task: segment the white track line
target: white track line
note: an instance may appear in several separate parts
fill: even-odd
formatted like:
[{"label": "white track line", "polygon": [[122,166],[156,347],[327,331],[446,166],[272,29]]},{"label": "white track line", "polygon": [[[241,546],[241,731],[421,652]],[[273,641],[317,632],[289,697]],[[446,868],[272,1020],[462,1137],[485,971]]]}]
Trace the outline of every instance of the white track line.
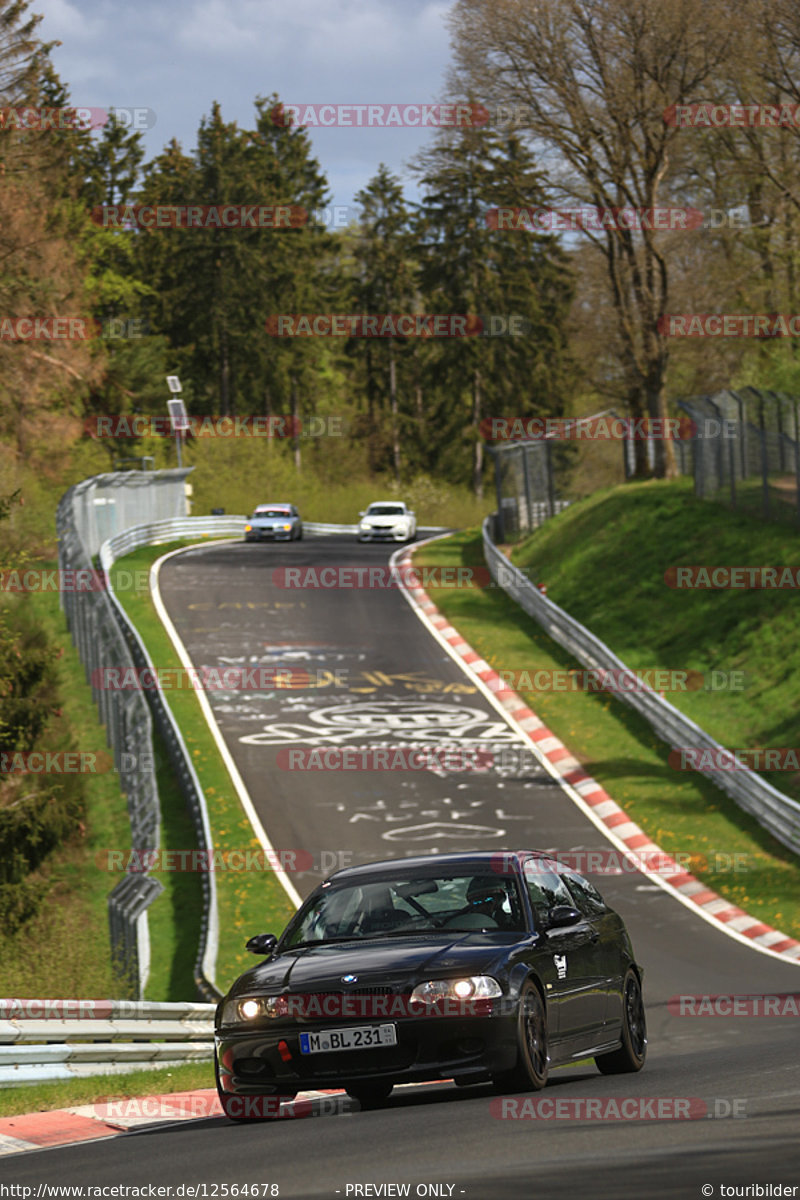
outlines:
[{"label": "white track line", "polygon": [[[201,689],[196,689],[195,693],[202,712],[230,776],[231,781],[258,841],[270,861],[276,861],[277,856],[253,804],[252,800],[219,728],[207,697]],[[150,587],[154,605],[183,667],[190,671],[194,665],[162,601],[158,581],[161,565],[171,558],[209,543],[199,543],[193,546],[180,548],[164,555],[153,564],[150,571]],[[292,904],[297,908],[301,907],[302,899],[285,871],[276,870],[275,873]],[[239,544],[238,541],[217,541],[213,545]]]}]

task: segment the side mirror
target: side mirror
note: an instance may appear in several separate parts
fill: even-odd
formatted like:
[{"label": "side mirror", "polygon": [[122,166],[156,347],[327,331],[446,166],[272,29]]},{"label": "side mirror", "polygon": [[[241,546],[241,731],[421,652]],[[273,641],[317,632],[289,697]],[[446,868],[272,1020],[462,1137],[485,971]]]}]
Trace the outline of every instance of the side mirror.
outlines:
[{"label": "side mirror", "polygon": [[548,910],[546,925],[546,930],[568,927],[576,924],[580,922],[582,917],[579,911],[572,907],[565,905],[556,905]]},{"label": "side mirror", "polygon": [[363,517],[365,515],[365,510],[359,512],[359,516]]},{"label": "side mirror", "polygon": [[267,955],[271,954],[277,944],[277,939],[274,935],[267,933],[263,933],[251,937],[246,943],[245,949],[254,954]]}]

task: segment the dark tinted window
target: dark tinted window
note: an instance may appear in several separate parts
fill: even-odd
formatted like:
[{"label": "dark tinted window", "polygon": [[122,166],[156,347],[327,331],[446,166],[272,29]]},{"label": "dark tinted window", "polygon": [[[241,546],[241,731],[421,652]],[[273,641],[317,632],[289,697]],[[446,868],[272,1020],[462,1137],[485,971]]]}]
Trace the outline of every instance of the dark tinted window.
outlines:
[{"label": "dark tinted window", "polygon": [[574,898],[575,906],[585,915],[592,917],[600,915],[607,911],[607,907],[600,894],[594,886],[585,878],[570,871],[563,876]]},{"label": "dark tinted window", "polygon": [[536,926],[541,926],[549,909],[557,905],[577,907],[570,892],[551,864],[543,860],[528,860],[524,866],[524,875],[533,909]]}]

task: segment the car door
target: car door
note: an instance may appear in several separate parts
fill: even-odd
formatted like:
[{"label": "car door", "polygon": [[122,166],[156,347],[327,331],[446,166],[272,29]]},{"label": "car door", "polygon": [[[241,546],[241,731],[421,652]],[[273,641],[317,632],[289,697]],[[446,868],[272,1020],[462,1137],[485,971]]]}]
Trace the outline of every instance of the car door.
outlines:
[{"label": "car door", "polygon": [[547,914],[551,908],[561,905],[576,909],[576,902],[560,875],[558,865],[546,859],[528,859],[523,866],[523,872],[533,911],[535,927],[545,935],[540,949],[548,956],[552,955],[555,977],[551,994],[558,1011],[558,1041],[575,1041],[575,1049],[591,1044],[604,1024],[607,998],[607,986],[604,979],[598,950],[599,936],[594,924],[582,914],[574,924],[559,928],[547,928]]},{"label": "car door", "polygon": [[606,904],[598,890],[590,881],[573,870],[565,870],[562,876],[574,898],[576,906],[593,925],[598,934],[596,949],[598,957],[598,970],[603,980],[606,994],[605,1022],[607,1026],[618,1026],[622,1016],[621,997],[622,985],[627,966],[621,934],[621,922],[618,914]]}]

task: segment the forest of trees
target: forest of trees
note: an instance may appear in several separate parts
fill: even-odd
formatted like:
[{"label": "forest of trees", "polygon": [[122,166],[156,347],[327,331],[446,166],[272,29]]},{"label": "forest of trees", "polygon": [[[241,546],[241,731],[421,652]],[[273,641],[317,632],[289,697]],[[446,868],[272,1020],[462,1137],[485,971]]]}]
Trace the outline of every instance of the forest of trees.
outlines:
[{"label": "forest of trees", "polygon": [[[399,480],[424,472],[482,491],[486,471],[479,425],[487,415],[572,415],[611,403],[634,416],[665,416],[670,396],[740,382],[796,390],[797,341],[675,341],[658,332],[664,312],[795,312],[797,305],[797,222],[800,203],[800,121],[784,120],[780,128],[724,127],[679,128],[663,115],[675,105],[742,103],[794,106],[800,101],[800,0],[744,0],[734,23],[728,2],[709,0],[458,0],[450,14],[454,55],[449,94],[485,104],[491,117],[485,126],[437,130],[413,164],[420,200],[409,201],[400,182],[382,163],[355,199],[359,215],[339,231],[314,218],[329,201],[328,183],[305,130],[279,118],[279,96],[256,96],[250,128],[225,119],[219,104],[200,120],[195,149],[173,141],[146,163],[140,134],[111,119],[99,130],[22,128],[6,115],[27,105],[65,109],[71,101],[26,0],[0,2],[0,316],[78,317],[99,322],[100,335],[86,340],[39,341],[0,336],[0,440],[3,470],[56,453],[83,438],[83,419],[94,414],[164,414],[164,374],[184,377],[192,414],[312,414],[335,400],[350,415],[349,436],[363,444],[369,473]],[[523,336],[278,338],[264,324],[275,313],[498,313],[518,320]],[[570,235],[493,228],[487,216],[495,207],[575,207],[613,208],[685,205],[707,214],[701,229],[664,231],[611,229]],[[311,214],[308,223],[284,230],[105,227],[97,219],[98,205],[294,205]],[[668,443],[657,443],[655,474],[670,475],[675,467]],[[106,336],[114,320],[139,322],[143,337]],[[640,443],[639,474],[650,470]]]}]

